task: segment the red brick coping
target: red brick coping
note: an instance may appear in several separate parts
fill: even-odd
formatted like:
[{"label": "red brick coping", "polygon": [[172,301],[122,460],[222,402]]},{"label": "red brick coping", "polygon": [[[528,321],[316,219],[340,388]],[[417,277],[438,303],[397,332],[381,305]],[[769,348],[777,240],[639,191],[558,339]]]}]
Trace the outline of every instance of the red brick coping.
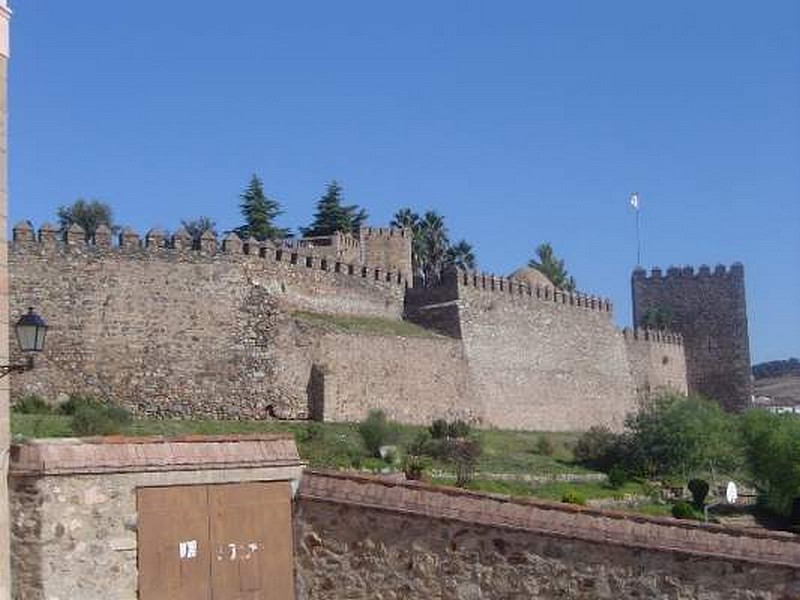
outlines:
[{"label": "red brick coping", "polygon": [[285,434],[252,435],[190,436],[168,438],[158,437],[55,438],[25,441],[11,447],[10,475],[53,475],[224,469],[293,466],[303,466],[291,435]]},{"label": "red brick coping", "polygon": [[460,521],[472,524],[535,532],[551,536],[665,552],[675,552],[704,557],[780,566],[800,569],[800,537],[790,533],[759,531],[736,527],[700,524],[667,518],[649,517],[612,511],[606,511],[547,501],[512,498],[504,495],[480,493],[442,486],[437,486],[344,473],[306,470],[299,491],[299,499],[350,505],[412,515]]}]

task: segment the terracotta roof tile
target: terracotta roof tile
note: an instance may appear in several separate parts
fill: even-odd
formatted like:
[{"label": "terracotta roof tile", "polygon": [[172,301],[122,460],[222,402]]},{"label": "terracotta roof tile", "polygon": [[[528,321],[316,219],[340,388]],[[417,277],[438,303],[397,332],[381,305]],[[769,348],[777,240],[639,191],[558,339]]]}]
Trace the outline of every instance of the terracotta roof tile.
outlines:
[{"label": "terracotta roof tile", "polygon": [[242,436],[196,436],[177,438],[62,438],[28,441],[12,446],[10,470],[12,474],[67,474],[178,470],[249,468],[272,466],[297,466],[302,464],[293,439],[290,435],[246,435]]}]

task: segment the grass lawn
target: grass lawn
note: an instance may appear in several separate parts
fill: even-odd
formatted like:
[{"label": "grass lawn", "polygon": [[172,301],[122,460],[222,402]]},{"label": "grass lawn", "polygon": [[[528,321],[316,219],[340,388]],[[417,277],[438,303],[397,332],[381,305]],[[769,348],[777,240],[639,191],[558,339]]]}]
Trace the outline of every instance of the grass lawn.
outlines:
[{"label": "grass lawn", "polygon": [[347,332],[409,337],[425,337],[429,338],[442,337],[432,331],[406,321],[397,321],[375,317],[360,317],[324,314],[302,311],[293,313],[294,318],[298,321],[323,328]]},{"label": "grass lawn", "polygon": [[[587,499],[608,499],[623,500],[626,495],[647,496],[646,486],[637,482],[626,483],[622,488],[614,489],[602,481],[531,483],[519,479],[501,480],[481,478],[481,473],[527,475],[587,474],[594,472],[572,462],[571,446],[579,434],[563,433],[539,433],[515,431],[483,430],[477,432],[483,442],[483,454],[478,465],[476,479],[468,485],[468,489],[520,497],[530,497],[559,501],[568,493]],[[325,423],[256,421],[176,420],[137,419],[122,428],[120,434],[135,436],[174,436],[192,434],[293,433],[301,457],[313,467],[331,469],[363,469],[379,471],[389,466],[383,461],[366,455],[356,423]],[[12,434],[17,438],[70,437],[74,435],[71,426],[71,417],[53,414],[22,414],[11,412]],[[425,427],[397,425],[398,439],[396,445],[401,449]],[[629,509],[640,513],[661,516],[670,515],[669,505],[646,503]],[[432,466],[435,472],[452,473],[452,466],[435,460]],[[432,483],[454,486],[453,476],[433,477]],[[543,445],[552,449],[552,456],[540,453]],[[545,435],[550,442],[544,445],[539,439]]]},{"label": "grass lawn", "polygon": [[[312,467],[327,468],[347,468],[369,466],[358,430],[358,425],[349,423],[325,423],[257,421],[177,420],[136,419],[121,429],[121,435],[144,436],[171,436],[191,434],[225,434],[267,432],[282,432],[294,434],[301,455]],[[571,463],[572,455],[568,445],[577,438],[577,434],[542,434],[515,431],[483,430],[478,432],[483,441],[484,451],[478,467],[479,472],[528,475],[549,475],[569,473],[591,473],[587,468]],[[71,428],[71,417],[51,414],[21,414],[11,412],[11,433],[18,437],[69,437],[74,435]],[[399,425],[396,445],[401,449],[426,427]],[[552,440],[554,451],[552,457],[537,452],[540,435],[545,435]],[[434,469],[448,470],[450,465],[434,462]]]}]

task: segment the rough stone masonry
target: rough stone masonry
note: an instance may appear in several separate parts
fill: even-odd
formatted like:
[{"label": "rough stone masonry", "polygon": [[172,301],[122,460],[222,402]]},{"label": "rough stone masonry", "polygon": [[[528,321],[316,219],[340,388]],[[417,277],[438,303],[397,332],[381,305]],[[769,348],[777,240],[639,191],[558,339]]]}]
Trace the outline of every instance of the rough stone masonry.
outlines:
[{"label": "rough stone masonry", "polygon": [[[732,368],[684,352],[686,347],[698,348],[695,333],[709,327],[705,311],[683,317],[676,323],[697,322],[681,332],[616,329],[611,302],[595,296],[568,293],[526,281],[468,273],[449,273],[437,287],[413,287],[409,278],[410,238],[401,231],[365,228],[360,239],[279,247],[230,235],[221,242],[207,234],[196,249],[178,233],[170,239],[154,230],[142,239],[129,229],[122,232],[117,244],[103,227],[89,241],[80,227],[61,232],[45,224],[36,233],[28,223],[20,223],[9,246],[12,318],[32,305],[52,324],[47,348],[35,371],[14,379],[13,396],[36,392],[53,403],[75,393],[91,394],[128,407],[138,415],[162,417],[361,419],[370,408],[382,408],[394,418],[409,423],[429,423],[432,418],[464,418],[481,425],[541,430],[579,430],[601,424],[617,428],[638,400],[664,390],[709,390],[701,382],[723,380],[728,367],[739,371],[747,361],[739,341],[746,332],[746,319],[715,329],[715,343],[738,352],[718,354]],[[297,311],[374,322],[412,321],[427,330],[423,336],[389,334],[382,328],[351,330],[311,326],[296,319]],[[728,282],[743,290],[739,266],[724,275],[698,276],[708,290],[728,293]],[[652,294],[637,274],[633,281],[640,311]],[[666,303],[675,284],[665,283],[654,302]],[[720,311],[741,314],[741,305],[720,304]],[[340,256],[361,256],[355,263],[342,263]]]}]

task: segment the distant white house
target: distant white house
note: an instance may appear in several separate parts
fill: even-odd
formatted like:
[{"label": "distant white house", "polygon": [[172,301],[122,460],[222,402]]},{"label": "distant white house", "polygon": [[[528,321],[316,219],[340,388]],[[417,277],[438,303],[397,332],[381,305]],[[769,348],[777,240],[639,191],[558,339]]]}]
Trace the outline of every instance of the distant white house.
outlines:
[{"label": "distant white house", "polygon": [[800,415],[800,404],[794,404],[794,403],[777,400],[767,396],[757,396],[754,400],[754,405],[759,408],[765,409],[774,414],[796,414]]}]

